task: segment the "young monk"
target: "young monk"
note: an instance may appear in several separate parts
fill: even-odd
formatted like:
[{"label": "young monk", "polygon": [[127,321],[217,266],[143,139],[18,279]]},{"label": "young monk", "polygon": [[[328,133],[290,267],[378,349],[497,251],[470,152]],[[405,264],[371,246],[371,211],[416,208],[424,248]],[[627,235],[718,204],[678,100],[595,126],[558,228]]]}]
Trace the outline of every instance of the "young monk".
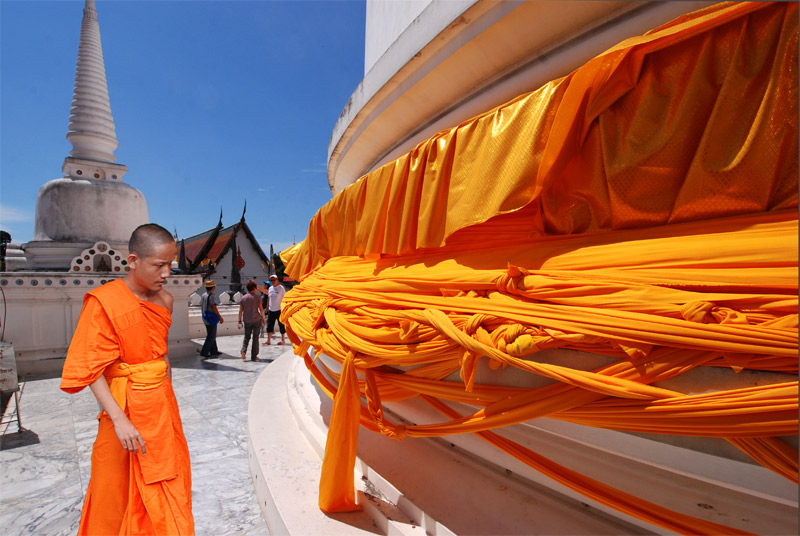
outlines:
[{"label": "young monk", "polygon": [[127,259],[130,270],[124,279],[114,280],[86,294],[82,311],[63,368],[61,389],[69,393],[76,393],[88,385],[102,408],[97,435],[92,454],[91,476],[82,512],[78,535],[194,535],[191,499],[190,459],[172,386],[167,347],[167,336],[171,321],[173,298],[163,287],[170,273],[171,264],[176,254],[174,239],[167,230],[157,224],[145,224],[135,230],[130,239]]}]

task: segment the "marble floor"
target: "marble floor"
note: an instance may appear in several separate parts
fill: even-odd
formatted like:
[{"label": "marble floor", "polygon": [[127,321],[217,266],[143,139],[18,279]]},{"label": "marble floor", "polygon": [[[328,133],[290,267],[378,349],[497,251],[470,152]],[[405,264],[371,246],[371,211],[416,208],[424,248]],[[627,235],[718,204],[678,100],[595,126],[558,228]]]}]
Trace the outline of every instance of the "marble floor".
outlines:
[{"label": "marble floor", "polygon": [[[250,391],[258,375],[276,358],[287,350],[287,346],[261,346],[260,362],[244,361],[239,358],[243,335],[218,338],[218,346],[223,355],[210,359],[192,357],[173,359],[173,382],[190,451],[192,468],[192,497],[196,534],[212,536],[244,535],[253,536],[269,535],[255,496],[247,461],[247,410]],[[23,432],[18,434],[16,422],[0,425],[0,524],[3,536],[55,536],[76,534],[83,500],[89,478],[91,450],[96,432],[97,404],[88,388],[74,396],[58,390],[60,378],[42,378],[23,382],[20,402]],[[13,400],[7,411],[14,411]]]}]

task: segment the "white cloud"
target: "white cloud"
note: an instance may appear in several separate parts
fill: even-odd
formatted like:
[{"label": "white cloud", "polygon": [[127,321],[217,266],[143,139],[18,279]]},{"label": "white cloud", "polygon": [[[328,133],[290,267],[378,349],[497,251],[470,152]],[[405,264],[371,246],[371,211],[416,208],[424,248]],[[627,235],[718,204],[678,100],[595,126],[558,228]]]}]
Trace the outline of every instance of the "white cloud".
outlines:
[{"label": "white cloud", "polygon": [[302,172],[307,173],[327,173],[327,163],[314,163],[311,168],[301,169]]},{"label": "white cloud", "polygon": [[33,221],[33,214],[29,211],[6,205],[0,205],[0,224],[4,225],[10,222],[26,222]]}]

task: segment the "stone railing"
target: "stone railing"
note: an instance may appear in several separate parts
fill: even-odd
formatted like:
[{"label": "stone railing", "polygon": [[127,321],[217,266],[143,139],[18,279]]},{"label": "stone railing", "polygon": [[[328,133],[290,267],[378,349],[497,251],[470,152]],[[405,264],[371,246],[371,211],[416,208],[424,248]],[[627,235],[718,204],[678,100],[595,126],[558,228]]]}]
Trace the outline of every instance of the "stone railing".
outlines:
[{"label": "stone railing", "polygon": [[[242,297],[240,292],[233,293],[227,292],[218,292],[216,295],[220,303],[218,309],[222,316],[224,322],[218,325],[217,336],[243,334],[243,329],[239,329],[237,325],[238,315],[238,304]],[[189,331],[191,338],[202,338],[206,337],[206,331],[202,319],[202,309],[201,311],[202,295],[200,292],[193,292],[189,297],[189,306],[188,313]]]},{"label": "stone railing", "polygon": [[[225,322],[217,325],[217,336],[235,335],[244,333],[244,329],[239,329],[237,325],[238,315],[238,304],[230,304],[217,306]],[[189,333],[191,338],[206,338],[206,331],[202,319],[200,306],[190,306],[188,312]]]}]

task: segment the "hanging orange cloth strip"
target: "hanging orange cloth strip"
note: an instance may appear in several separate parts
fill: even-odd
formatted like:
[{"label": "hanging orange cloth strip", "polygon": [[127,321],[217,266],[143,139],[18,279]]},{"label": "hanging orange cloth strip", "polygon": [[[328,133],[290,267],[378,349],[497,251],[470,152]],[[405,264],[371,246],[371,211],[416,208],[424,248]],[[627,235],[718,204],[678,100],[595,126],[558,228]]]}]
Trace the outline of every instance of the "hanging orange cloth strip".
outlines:
[{"label": "hanging orange cloth strip", "polygon": [[355,464],[360,407],[358,383],[354,366],[355,355],[351,352],[346,359],[334,401],[331,419],[348,425],[333,427],[328,433],[320,480],[320,490],[319,503],[320,509],[327,513],[353,511],[361,508],[356,504],[353,475]]}]

